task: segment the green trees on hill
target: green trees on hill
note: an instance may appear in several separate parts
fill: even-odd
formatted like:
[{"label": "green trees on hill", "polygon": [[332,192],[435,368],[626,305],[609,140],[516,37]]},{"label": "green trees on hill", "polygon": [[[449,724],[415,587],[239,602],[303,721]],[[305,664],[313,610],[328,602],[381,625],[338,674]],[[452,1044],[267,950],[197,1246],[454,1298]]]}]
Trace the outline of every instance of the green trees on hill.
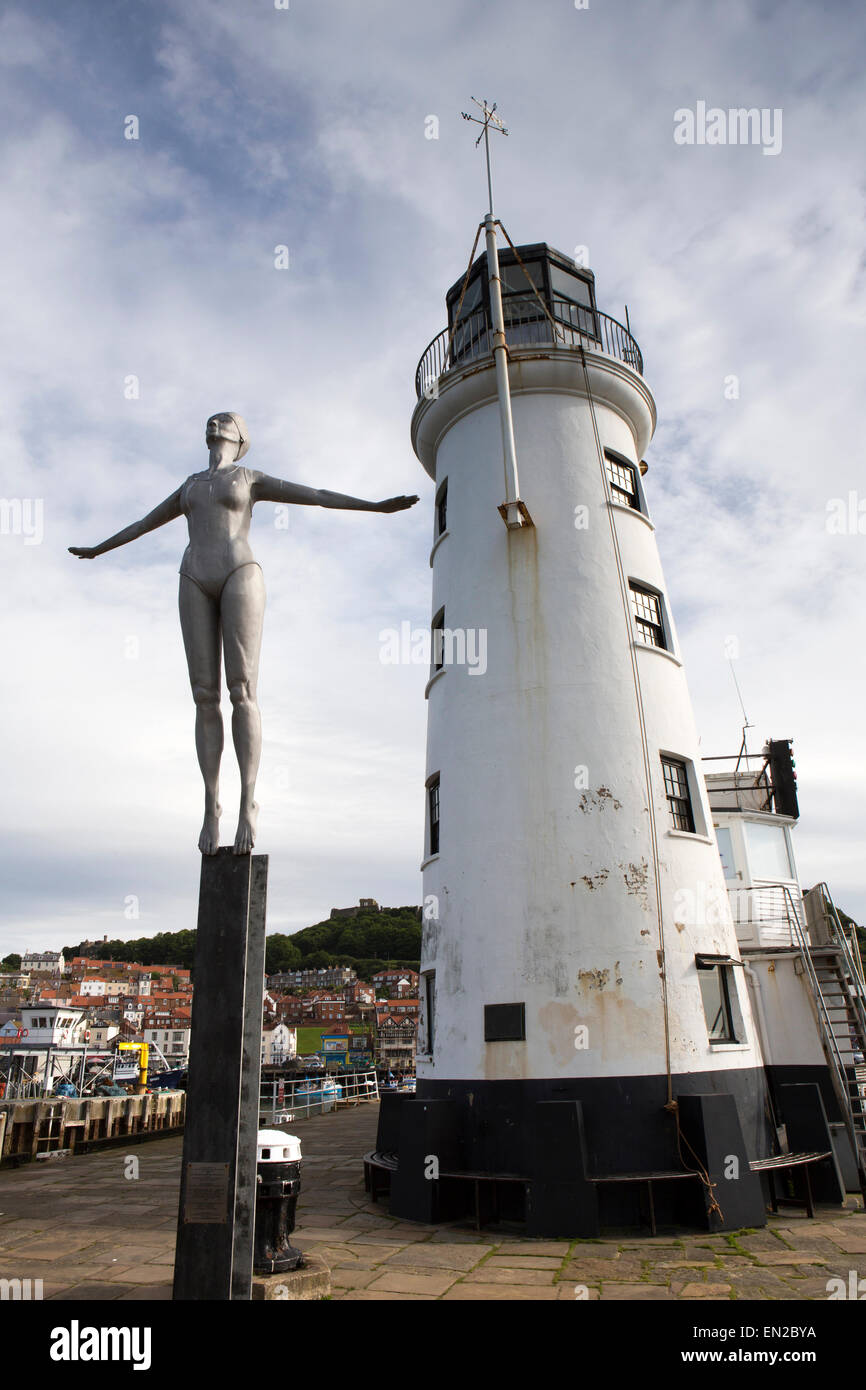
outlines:
[{"label": "green trees on hill", "polygon": [[[266,937],[266,970],[268,974],[298,969],[315,969],[336,965],[348,965],[355,969],[361,978],[368,978],[377,970],[392,966],[418,969],[420,963],[421,925],[419,907],[406,906],[398,908],[384,908],[377,912],[360,910],[356,917],[322,921],[291,935],[275,933]],[[61,948],[67,961],[75,955],[107,960],[192,967],[195,947],[195,930],[185,930],[125,941],[118,940],[96,943],[85,942]]]},{"label": "green trees on hill", "polygon": [[178,966],[183,969],[192,968],[195,946],[196,930],[183,930],[175,933],[162,932],[150,937],[143,937],[125,941],[113,940],[98,943],[82,942],[75,946],[64,946],[61,951],[68,962],[74,956],[84,956],[91,959],[110,960],[148,965],[158,964]]},{"label": "green trees on hill", "polygon": [[289,936],[278,934],[268,935],[266,945],[266,968],[268,973],[297,969],[316,969],[333,965],[349,965],[363,978],[390,964],[417,969],[420,962],[421,928],[419,909],[415,907],[400,907],[377,912],[360,910],[356,917],[325,920]]}]

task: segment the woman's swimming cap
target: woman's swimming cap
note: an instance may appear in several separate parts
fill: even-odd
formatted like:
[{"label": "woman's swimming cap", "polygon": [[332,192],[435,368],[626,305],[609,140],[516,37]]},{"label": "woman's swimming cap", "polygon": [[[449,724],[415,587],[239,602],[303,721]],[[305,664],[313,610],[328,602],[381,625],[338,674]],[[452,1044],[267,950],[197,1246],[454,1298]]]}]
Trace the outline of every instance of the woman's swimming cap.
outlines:
[{"label": "woman's swimming cap", "polygon": [[250,444],[249,433],[245,422],[241,416],[233,412],[226,412],[234,422],[239,432],[240,438],[240,442],[235,461],[239,461],[248,451]]}]

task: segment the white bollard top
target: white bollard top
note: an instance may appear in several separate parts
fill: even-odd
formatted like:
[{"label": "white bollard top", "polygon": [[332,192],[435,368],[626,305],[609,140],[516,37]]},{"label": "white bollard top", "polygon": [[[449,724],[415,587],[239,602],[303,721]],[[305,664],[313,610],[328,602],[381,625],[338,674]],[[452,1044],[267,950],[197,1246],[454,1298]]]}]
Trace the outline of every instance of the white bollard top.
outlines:
[{"label": "white bollard top", "polygon": [[301,1160],[301,1143],[297,1137],[282,1131],[272,1130],[259,1130],[257,1136],[257,1162],[282,1162],[291,1161],[296,1162]]}]

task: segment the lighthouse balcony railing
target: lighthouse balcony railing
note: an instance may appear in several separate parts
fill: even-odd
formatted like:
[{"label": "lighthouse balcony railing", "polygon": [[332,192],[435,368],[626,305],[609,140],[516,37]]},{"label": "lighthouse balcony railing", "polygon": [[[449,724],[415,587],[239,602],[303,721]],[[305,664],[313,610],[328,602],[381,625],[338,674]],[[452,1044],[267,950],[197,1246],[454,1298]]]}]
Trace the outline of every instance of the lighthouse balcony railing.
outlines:
[{"label": "lighthouse balcony railing", "polygon": [[[626,327],[611,317],[591,307],[556,297],[543,301],[531,295],[512,295],[503,299],[503,314],[507,346],[517,349],[540,346],[570,350],[583,348],[615,358],[643,374],[643,360],[638,345]],[[430,343],[421,358],[416,373],[416,392],[419,399],[431,395],[442,376],[493,354],[493,331],[488,311],[484,307],[459,320],[456,327],[443,329]]]},{"label": "lighthouse balcony railing", "polygon": [[789,884],[760,884],[747,887],[728,887],[728,897],[738,938],[745,945],[794,947],[800,934],[807,930],[801,892],[793,881]]}]

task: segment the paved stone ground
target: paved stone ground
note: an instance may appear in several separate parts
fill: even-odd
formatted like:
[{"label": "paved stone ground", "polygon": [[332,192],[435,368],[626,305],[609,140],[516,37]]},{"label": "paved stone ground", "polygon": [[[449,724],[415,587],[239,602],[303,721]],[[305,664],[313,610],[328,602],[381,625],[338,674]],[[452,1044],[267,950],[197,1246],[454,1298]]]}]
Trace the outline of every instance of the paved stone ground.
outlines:
[{"label": "paved stone ground", "polygon": [[[385,1203],[371,1204],[364,1190],[361,1155],[374,1146],[378,1106],[365,1106],[297,1124],[305,1154],[295,1244],[322,1255],[331,1268],[334,1300],[576,1300],[576,1286],[583,1286],[590,1300],[826,1300],[829,1278],[866,1277],[866,1216],[858,1199],[849,1198],[848,1209],[822,1207],[814,1221],[792,1208],[759,1231],[732,1234],[620,1235],[597,1241],[527,1240],[514,1232],[475,1231],[469,1222],[429,1227],[388,1217]],[[0,1172],[0,1278],[42,1278],[45,1300],[146,1300],[170,1298],[182,1140],[173,1137],[119,1150]],[[125,1178],[128,1154],[139,1161],[139,1177]]]}]

